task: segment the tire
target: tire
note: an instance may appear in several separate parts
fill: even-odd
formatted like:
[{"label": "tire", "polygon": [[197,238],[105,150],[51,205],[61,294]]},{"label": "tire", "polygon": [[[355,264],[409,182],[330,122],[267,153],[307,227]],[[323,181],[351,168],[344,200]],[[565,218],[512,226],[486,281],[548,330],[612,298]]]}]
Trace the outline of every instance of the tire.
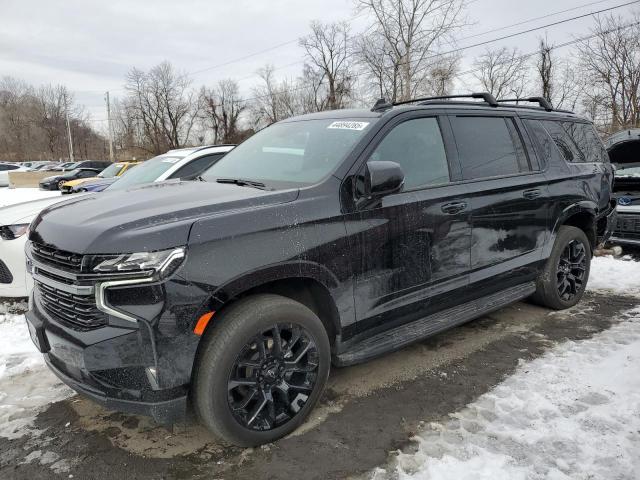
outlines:
[{"label": "tire", "polygon": [[[583,296],[590,272],[590,264],[592,256],[591,245],[585,233],[581,229],[570,226],[562,226],[559,230],[550,256],[547,261],[543,270],[536,283],[537,290],[531,298],[537,304],[557,310],[567,309],[577,304]],[[584,258],[578,262],[583,257],[579,252],[581,244],[583,250]],[[570,262],[567,262],[567,251],[571,257]],[[579,263],[581,267],[577,267]]]},{"label": "tire", "polygon": [[57,185],[57,189],[61,191],[62,191],[62,185],[67,182],[65,181],[59,181]]},{"label": "tire", "polygon": [[[196,361],[191,394],[195,411],[200,420],[214,435],[227,442],[244,447],[256,446],[276,440],[295,430],[306,418],[321,396],[329,374],[331,356],[329,339],[321,321],[308,307],[288,298],[271,294],[260,294],[243,299],[222,312],[205,332]],[[277,354],[276,334],[280,340],[282,355]],[[263,350],[259,348],[257,338],[262,338]],[[303,359],[291,366],[298,356]],[[236,407],[235,414],[231,404]],[[246,408],[240,408],[247,402]]]}]

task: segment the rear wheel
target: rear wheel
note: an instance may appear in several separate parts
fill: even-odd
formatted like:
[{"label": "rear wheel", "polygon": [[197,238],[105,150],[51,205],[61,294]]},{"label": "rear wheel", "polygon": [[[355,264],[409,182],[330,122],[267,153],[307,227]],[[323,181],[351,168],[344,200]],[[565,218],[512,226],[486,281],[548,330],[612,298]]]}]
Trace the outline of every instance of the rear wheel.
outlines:
[{"label": "rear wheel", "polygon": [[537,289],[532,298],[536,303],[558,310],[571,307],[578,303],[584,293],[589,275],[592,255],[590,243],[584,231],[572,226],[562,226],[559,231],[551,254],[537,282]]},{"label": "rear wheel", "polygon": [[203,345],[197,361],[192,394],[196,412],[204,425],[222,439],[240,446],[253,446],[273,441],[295,430],[304,420],[315,405],[325,386],[330,367],[330,345],[324,326],[317,316],[305,306],[288,298],[275,295],[265,294],[247,298],[232,306],[215,319],[202,341]]}]

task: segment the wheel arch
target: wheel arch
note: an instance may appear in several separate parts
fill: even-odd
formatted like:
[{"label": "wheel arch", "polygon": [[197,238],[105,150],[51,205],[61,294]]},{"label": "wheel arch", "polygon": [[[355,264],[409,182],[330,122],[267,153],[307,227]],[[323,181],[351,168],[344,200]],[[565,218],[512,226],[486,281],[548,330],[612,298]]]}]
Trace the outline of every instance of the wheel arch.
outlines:
[{"label": "wheel arch", "polygon": [[565,226],[572,226],[581,229],[586,235],[589,240],[592,252],[596,247],[597,239],[596,233],[597,213],[597,206],[594,202],[586,201],[582,201],[571,205],[565,208],[557,218],[552,230],[550,240],[547,244],[545,253],[547,257],[551,254],[551,251],[560,227]]},{"label": "wheel arch", "polygon": [[271,293],[281,295],[301,303],[306,306],[318,316],[325,327],[332,347],[340,337],[342,328],[341,318],[338,307],[338,303],[332,294],[332,290],[338,287],[340,282],[332,273],[322,266],[309,262],[298,262],[294,264],[276,265],[262,270],[249,273],[231,281],[216,290],[208,303],[211,311],[216,311],[211,324],[215,326],[215,317],[222,313],[227,308],[238,301],[249,296],[262,293]]}]

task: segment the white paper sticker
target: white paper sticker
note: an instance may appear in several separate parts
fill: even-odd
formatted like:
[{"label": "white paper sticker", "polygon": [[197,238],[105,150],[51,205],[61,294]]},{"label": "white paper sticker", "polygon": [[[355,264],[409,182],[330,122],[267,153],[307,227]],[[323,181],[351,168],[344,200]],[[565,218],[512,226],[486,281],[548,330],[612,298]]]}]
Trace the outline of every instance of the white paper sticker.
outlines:
[{"label": "white paper sticker", "polygon": [[355,130],[360,131],[366,128],[369,124],[369,122],[347,121],[335,121],[326,128],[333,129],[340,129]]}]

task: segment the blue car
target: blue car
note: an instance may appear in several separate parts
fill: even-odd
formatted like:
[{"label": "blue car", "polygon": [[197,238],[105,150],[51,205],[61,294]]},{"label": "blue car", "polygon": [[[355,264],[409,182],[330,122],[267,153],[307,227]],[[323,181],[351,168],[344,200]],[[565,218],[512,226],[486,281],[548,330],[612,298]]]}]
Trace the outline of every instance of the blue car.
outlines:
[{"label": "blue car", "polygon": [[71,193],[88,192],[101,192],[121,177],[112,177],[108,178],[98,179],[83,183],[72,188]]}]

